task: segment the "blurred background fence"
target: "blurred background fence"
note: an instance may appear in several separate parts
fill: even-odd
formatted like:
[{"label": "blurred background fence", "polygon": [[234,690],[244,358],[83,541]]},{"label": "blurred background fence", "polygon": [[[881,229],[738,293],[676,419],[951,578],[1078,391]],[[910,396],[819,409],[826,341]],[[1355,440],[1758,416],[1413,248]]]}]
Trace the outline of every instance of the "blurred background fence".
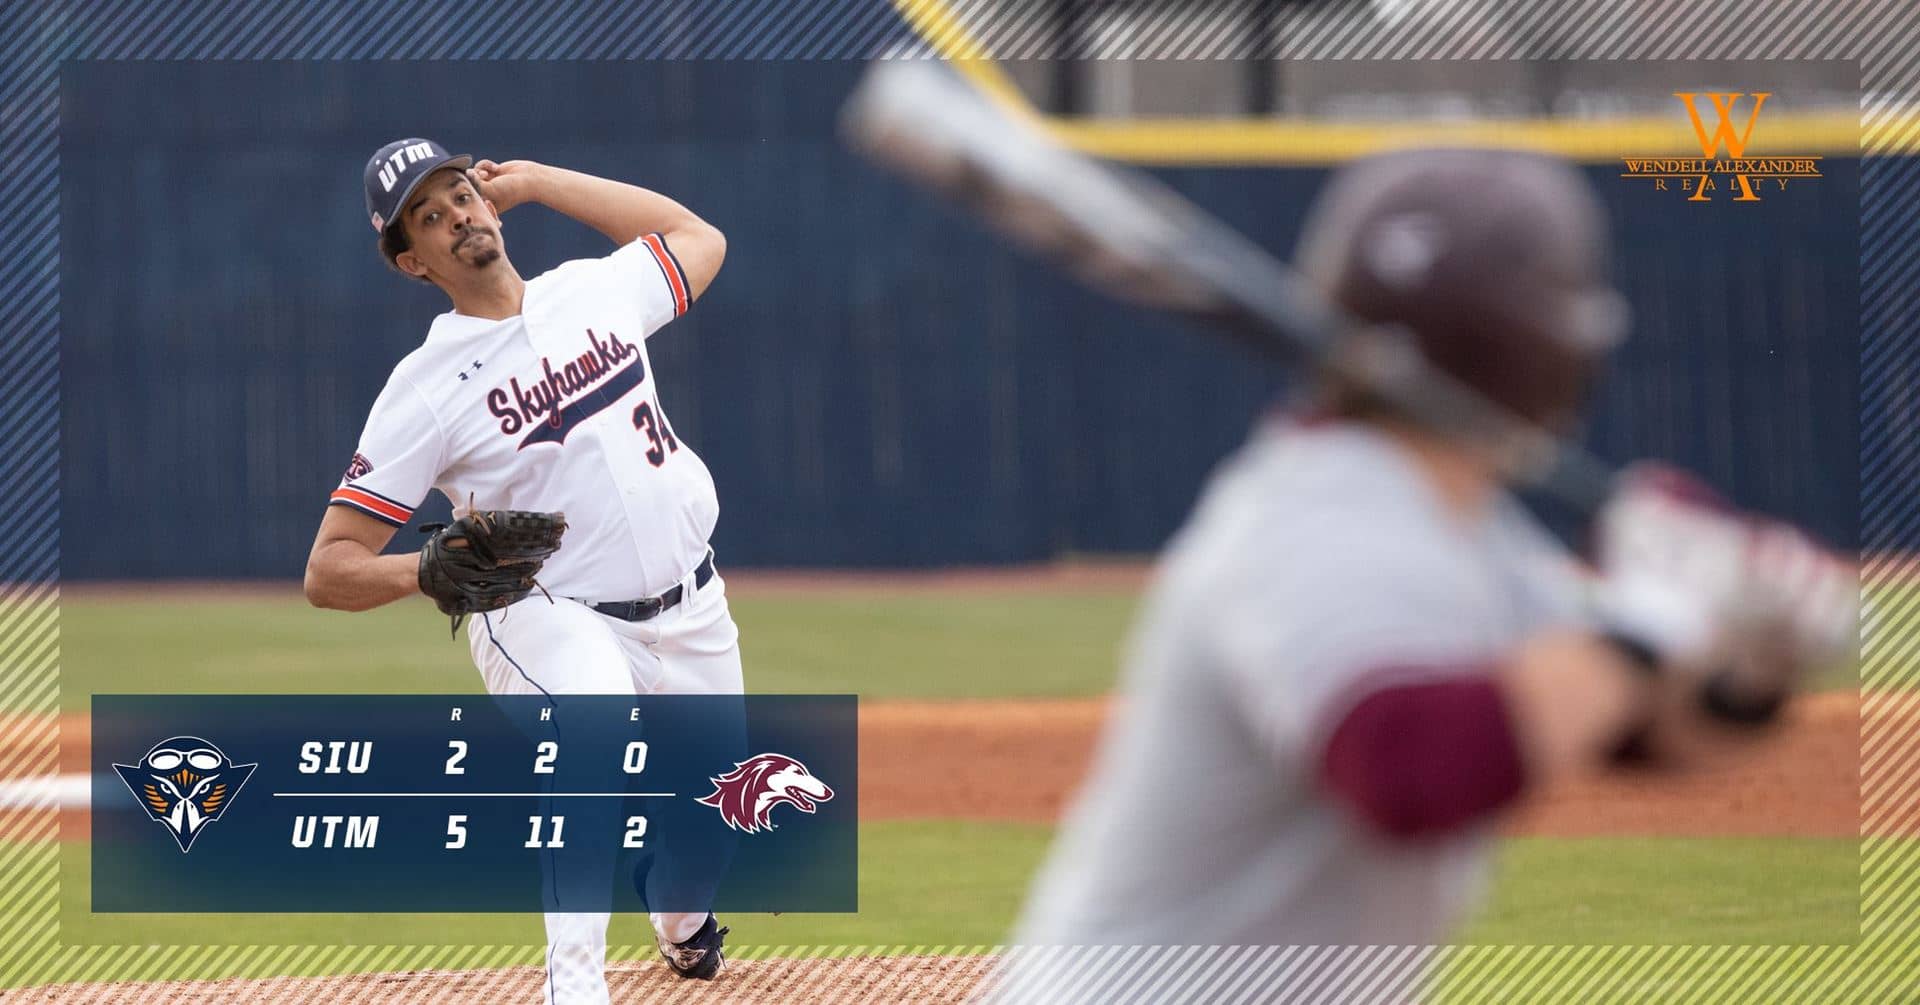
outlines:
[{"label": "blurred background fence", "polygon": [[[1283,388],[1282,377],[1186,330],[1100,302],[842,150],[834,115],[861,67],[850,63],[66,63],[61,84],[62,575],[70,579],[298,577],[325,500],[393,363],[417,344],[445,298],[385,269],[364,214],[359,175],[366,155],[389,138],[421,134],[483,157],[538,159],[656,187],[682,200],[729,233],[730,261],[705,300],[651,343],[666,410],[714,470],[723,509],[715,543],[729,565],[915,566],[1035,561],[1068,553],[1140,553],[1156,548],[1179,523],[1208,472]],[[1744,502],[1786,512],[1848,545],[1857,539],[1859,416],[1858,159],[1827,150],[1823,176],[1751,204],[1697,203],[1619,176],[1618,160],[1588,164],[1618,230],[1617,271],[1638,323],[1601,393],[1590,439],[1613,458],[1660,455],[1700,469]],[[1388,74],[1291,66],[1265,99],[1246,86],[1224,112],[1189,66],[1088,65],[1075,100],[1087,116],[1167,115],[1168,79],[1193,80],[1193,114],[1347,114],[1455,95],[1422,115],[1500,105],[1524,89],[1500,66],[1456,85],[1413,72],[1397,100]],[[1315,163],[1158,167],[1154,172],[1284,254],[1327,167]],[[507,216],[509,251],[525,276],[607,248],[598,235],[535,207]],[[1846,66],[1788,80],[1768,114],[1808,95],[1848,92]],[[1057,68],[1014,68],[1042,108],[1059,104]],[[1565,93],[1628,95],[1635,89],[1574,75]],[[1551,94],[1516,114],[1565,108]],[[1670,96],[1661,114],[1691,138]]]}]

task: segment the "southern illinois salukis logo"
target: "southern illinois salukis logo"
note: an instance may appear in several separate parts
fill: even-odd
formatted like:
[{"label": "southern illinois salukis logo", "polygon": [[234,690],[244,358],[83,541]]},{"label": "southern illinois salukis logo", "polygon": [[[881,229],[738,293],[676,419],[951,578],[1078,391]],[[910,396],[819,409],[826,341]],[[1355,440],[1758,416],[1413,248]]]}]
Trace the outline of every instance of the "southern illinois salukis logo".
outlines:
[{"label": "southern illinois salukis logo", "polygon": [[237,764],[210,742],[197,737],[181,736],[159,741],[135,765],[113,764],[114,769],[151,818],[165,827],[185,854],[207,824],[221,817],[258,765]]},{"label": "southern illinois salukis logo", "polygon": [[710,779],[715,791],[695,801],[716,808],[730,827],[749,834],[774,829],[771,819],[772,810],[781,803],[789,804],[808,814],[814,813],[819,805],[832,799],[835,792],[797,759],[779,753],[761,753],[736,764],[732,771]]}]

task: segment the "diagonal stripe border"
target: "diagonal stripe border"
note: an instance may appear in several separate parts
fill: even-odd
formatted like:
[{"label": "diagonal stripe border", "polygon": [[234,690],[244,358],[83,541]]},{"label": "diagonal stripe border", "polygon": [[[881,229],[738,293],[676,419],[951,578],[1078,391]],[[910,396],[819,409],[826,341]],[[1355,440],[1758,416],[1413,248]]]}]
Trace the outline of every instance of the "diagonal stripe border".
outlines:
[{"label": "diagonal stripe border", "polygon": [[[10,391],[0,402],[0,496],[20,529],[0,580],[0,653],[21,713],[0,723],[0,777],[53,776],[58,756],[59,69],[66,61],[113,59],[858,59],[916,54],[955,58],[1048,58],[1054,34],[1043,6],[1014,0],[780,0],[534,1],[520,5],[450,0],[425,24],[394,0],[316,0],[312,4],[66,0],[0,8],[0,150],[10,171],[0,198],[0,354]],[[1170,4],[1136,31],[1094,39],[1080,54],[1088,58],[1477,59],[1852,59],[1861,67],[1862,528],[1869,555],[1888,555],[1920,519],[1906,498],[1920,459],[1909,396],[1918,333],[1908,324],[1919,274],[1920,159],[1900,155],[1920,145],[1909,96],[1920,92],[1920,20],[1904,0],[1856,0],[1830,5],[1762,5],[1736,0],[1636,4],[1549,0],[1389,0],[1278,7],[1272,29],[1258,44],[1222,27],[1219,12],[1250,9],[1263,0],[1225,0],[1200,10]],[[1217,969],[1211,988],[1224,995],[1263,993],[1284,973],[1301,993],[1351,985],[1375,1000],[1514,1001],[1635,998],[1666,981],[1691,980],[1691,1001],[1911,1001],[1920,996],[1920,857],[1911,838],[1913,791],[1920,782],[1920,719],[1913,696],[1890,687],[1908,661],[1917,602],[1901,596],[1866,615],[1863,638],[1861,936],[1855,946],[1320,948],[1222,950],[1192,959],[1133,950],[1102,962],[1118,971],[1181,961]],[[537,963],[537,947],[79,946],[59,941],[56,813],[50,801],[9,817],[0,830],[0,923],[7,983],[422,969],[470,971]],[[846,956],[907,947],[749,947],[739,958]],[[1866,563],[1862,580],[1869,591],[1912,579],[1905,562],[1882,557]],[[955,1000],[971,993],[982,972],[972,967],[914,993]],[[444,988],[407,984],[378,996],[393,1001],[437,1000]],[[1036,950],[931,946],[930,952],[1019,956]],[[910,986],[877,961],[886,977],[866,990],[885,998]],[[827,991],[802,980],[776,985],[789,1000]],[[644,957],[645,947],[617,947],[613,956]],[[124,1002],[158,998],[125,988]],[[485,997],[488,984],[469,982],[463,990]]]}]

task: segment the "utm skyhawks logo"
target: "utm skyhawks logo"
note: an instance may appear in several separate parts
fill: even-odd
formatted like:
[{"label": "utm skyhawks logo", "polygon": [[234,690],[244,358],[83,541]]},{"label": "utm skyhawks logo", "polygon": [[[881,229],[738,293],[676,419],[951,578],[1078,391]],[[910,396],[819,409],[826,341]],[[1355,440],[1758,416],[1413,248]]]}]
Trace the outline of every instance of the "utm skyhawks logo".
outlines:
[{"label": "utm skyhawks logo", "polygon": [[761,753],[735,765],[734,769],[710,780],[716,791],[695,801],[716,808],[729,827],[749,834],[774,829],[770,814],[776,806],[787,802],[808,815],[814,813],[818,805],[833,799],[834,791],[809,771],[806,766],[794,758],[776,753]]},{"label": "utm skyhawks logo", "polygon": [[[1758,202],[1769,181],[1775,191],[1784,190],[1790,180],[1822,177],[1819,156],[1799,155],[1749,158],[1744,155],[1752,140],[1762,110],[1773,92],[1675,92],[1673,96],[1683,104],[1701,151],[1701,158],[1622,158],[1626,169],[1621,177],[1651,179],[1657,191],[1676,190],[1688,192],[1687,202],[1712,201],[1717,191],[1735,191],[1733,202]],[[1696,98],[1707,97],[1716,122],[1710,133]],[[1736,128],[1735,122],[1742,99],[1751,97],[1744,127]]]},{"label": "utm skyhawks logo", "polygon": [[207,824],[221,817],[258,764],[235,764],[211,742],[195,737],[182,736],[166,739],[152,747],[136,765],[112,764],[115,770],[149,816],[170,832],[184,854]]}]

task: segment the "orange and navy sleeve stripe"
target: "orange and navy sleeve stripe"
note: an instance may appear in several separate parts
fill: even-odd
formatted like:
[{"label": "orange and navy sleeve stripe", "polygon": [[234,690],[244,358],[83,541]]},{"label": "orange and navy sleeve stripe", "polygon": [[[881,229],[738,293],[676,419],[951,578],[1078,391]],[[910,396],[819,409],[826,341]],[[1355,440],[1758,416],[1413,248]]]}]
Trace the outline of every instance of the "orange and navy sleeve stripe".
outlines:
[{"label": "orange and navy sleeve stripe", "polygon": [[342,485],[333,492],[329,500],[329,505],[345,505],[397,527],[404,526],[414,510],[389,498],[354,485]]},{"label": "orange and navy sleeve stripe", "polygon": [[645,242],[661,271],[674,297],[674,317],[685,314],[690,304],[690,290],[683,270],[660,234],[651,232],[640,239]]}]

